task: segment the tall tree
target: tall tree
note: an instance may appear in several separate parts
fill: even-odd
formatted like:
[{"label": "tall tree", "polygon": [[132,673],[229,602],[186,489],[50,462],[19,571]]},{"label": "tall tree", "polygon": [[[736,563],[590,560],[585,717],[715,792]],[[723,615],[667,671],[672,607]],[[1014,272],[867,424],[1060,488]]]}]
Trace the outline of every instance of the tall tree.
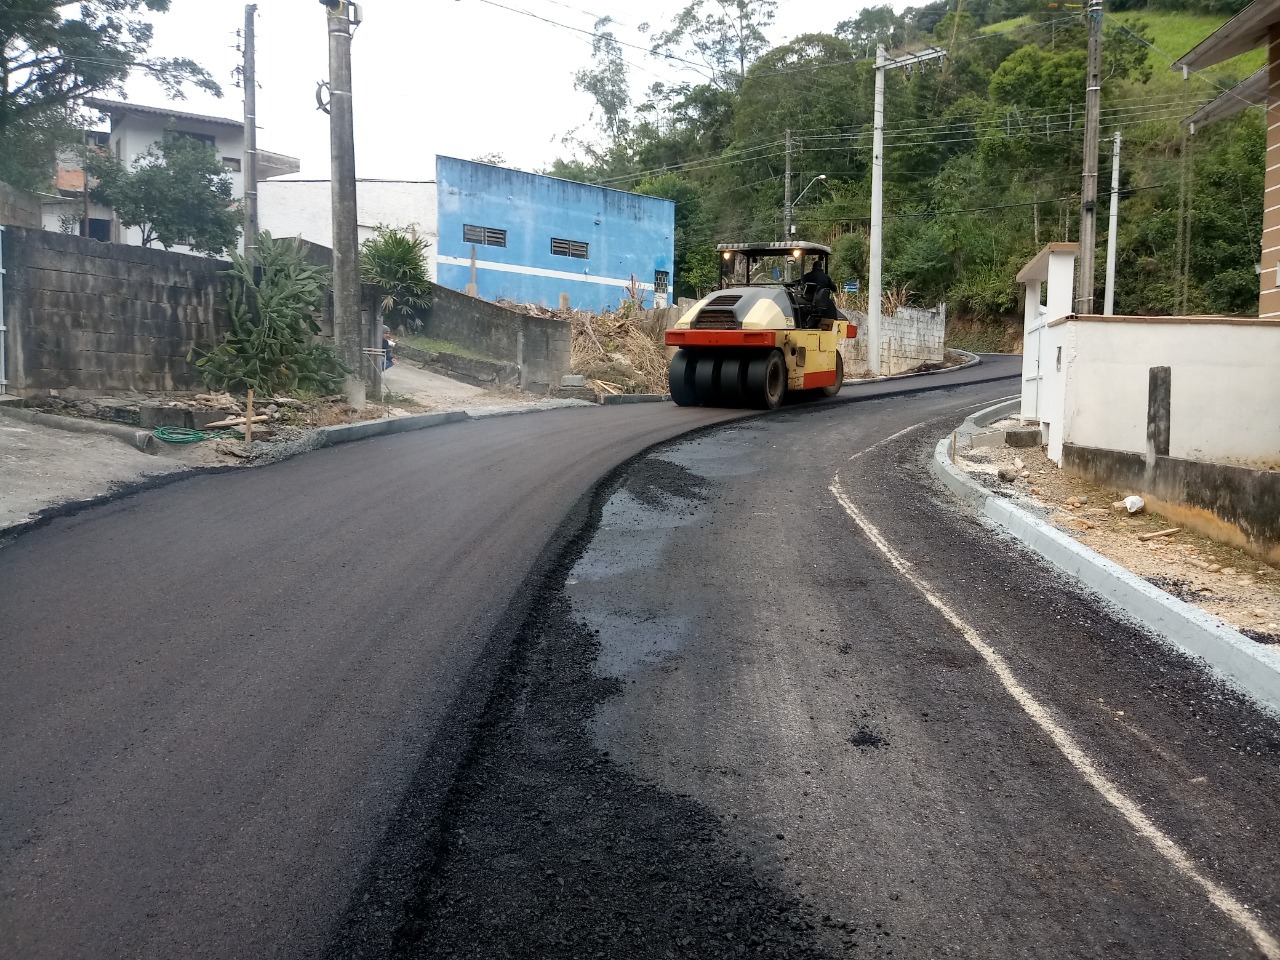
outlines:
[{"label": "tall tree", "polygon": [[687,59],[697,58],[707,65],[711,81],[720,86],[734,86],[745,77],[749,65],[769,47],[764,31],[774,20],[777,5],[776,0],[692,0],[676,18],[671,28],[655,36],[651,51],[656,56],[687,55]]},{"label": "tall tree", "polygon": [[136,160],[131,171],[111,152],[90,153],[86,171],[99,182],[89,190],[93,200],[113,208],[124,226],[142,228],[144,247],[156,242],[166,248],[184,244],[199,252],[220,255],[235,247],[243,214],[233,203],[232,185],[214,150],[187,136],[169,130],[161,141]]},{"label": "tall tree", "polygon": [[608,28],[613,21],[607,16],[595,21],[592,49],[595,65],[591,68],[578,71],[574,78],[575,89],[588,93],[595,99],[599,112],[597,121],[602,133],[615,142],[625,135],[629,126],[626,114],[630,101],[627,67],[622,57],[622,51],[615,36]]},{"label": "tall tree", "polygon": [[[0,141],[6,138],[11,125],[53,109],[66,107],[86,95],[116,89],[135,71],[143,72],[161,83],[170,97],[181,98],[185,84],[191,83],[220,96],[222,91],[205,70],[187,58],[156,58],[148,56],[154,30],[144,13],[167,12],[171,0],[5,0],[0,5]],[[70,9],[76,16],[63,16]]]}]

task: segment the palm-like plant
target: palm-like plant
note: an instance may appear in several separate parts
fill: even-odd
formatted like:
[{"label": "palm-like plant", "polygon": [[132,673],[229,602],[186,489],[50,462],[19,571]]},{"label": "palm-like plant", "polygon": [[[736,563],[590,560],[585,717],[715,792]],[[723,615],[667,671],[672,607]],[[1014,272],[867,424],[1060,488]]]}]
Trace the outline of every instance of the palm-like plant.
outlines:
[{"label": "palm-like plant", "polygon": [[378,309],[383,322],[412,332],[418,330],[423,323],[420,313],[430,305],[431,280],[426,262],[427,243],[414,232],[407,232],[392,227],[380,226],[375,235],[362,243],[360,257],[362,282],[378,290]]}]

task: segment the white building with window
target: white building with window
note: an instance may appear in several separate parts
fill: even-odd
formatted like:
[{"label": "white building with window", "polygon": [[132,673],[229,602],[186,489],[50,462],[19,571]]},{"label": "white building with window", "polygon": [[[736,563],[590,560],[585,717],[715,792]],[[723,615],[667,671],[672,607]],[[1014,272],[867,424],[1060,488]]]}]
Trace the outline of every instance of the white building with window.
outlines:
[{"label": "white building with window", "polygon": [[[88,98],[83,103],[109,118],[109,130],[89,132],[94,146],[111,151],[129,168],[153,146],[161,141],[166,131],[175,131],[204,143],[214,149],[231,179],[233,196],[239,201],[243,198],[244,130],[242,121],[183,112],[168,108]],[[76,208],[83,206],[83,172],[73,158],[64,158],[55,187],[58,195],[48,197],[45,204],[44,225],[46,229],[59,230],[81,215]],[[90,212],[89,237],[136,245],[141,245],[142,231],[136,227],[124,228],[111,211],[93,206]],[[298,172],[301,164],[296,158],[258,149],[258,181]]]}]

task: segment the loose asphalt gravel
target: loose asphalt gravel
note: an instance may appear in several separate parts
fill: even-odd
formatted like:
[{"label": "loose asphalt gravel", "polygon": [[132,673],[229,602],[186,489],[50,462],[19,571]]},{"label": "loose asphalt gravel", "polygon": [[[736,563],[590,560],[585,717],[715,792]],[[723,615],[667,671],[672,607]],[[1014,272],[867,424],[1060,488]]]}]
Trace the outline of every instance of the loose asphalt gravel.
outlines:
[{"label": "loose asphalt gravel", "polygon": [[[609,472],[652,444],[738,415],[658,404],[555,412],[459,424],[320,451],[257,470],[197,478],[56,520],[0,549],[0,770],[0,943],[5,957],[286,957],[1145,956],[1254,956],[1252,942],[1089,788],[1000,686],[971,648],[847,519],[826,488],[839,468],[850,496],[925,578],[996,648],[1096,761],[1221,885],[1280,928],[1275,856],[1278,728],[1214,686],[1203,674],[944,502],[923,467],[930,442],[976,406],[1012,392],[1008,381],[858,403],[796,407],[677,441]],[[928,380],[937,387],[1017,372],[1014,359]],[[926,386],[911,380],[855,389],[883,396]]]}]

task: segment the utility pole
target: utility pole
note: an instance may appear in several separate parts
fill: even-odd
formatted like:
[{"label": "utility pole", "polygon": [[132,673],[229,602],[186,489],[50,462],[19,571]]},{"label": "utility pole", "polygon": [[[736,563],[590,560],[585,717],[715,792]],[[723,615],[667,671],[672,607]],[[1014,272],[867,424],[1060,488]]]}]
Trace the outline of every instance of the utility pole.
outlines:
[{"label": "utility pole", "polygon": [[1114,135],[1112,166],[1111,201],[1109,219],[1106,271],[1106,281],[1103,314],[1110,317],[1114,312],[1115,273],[1118,242],[1117,232],[1118,228],[1118,210],[1119,200],[1121,133],[1117,130]]},{"label": "utility pole", "polygon": [[320,0],[327,7],[330,77],[330,93],[332,232],[332,280],[334,335],[336,349],[341,360],[352,372],[348,380],[348,396],[355,406],[363,405],[364,393],[360,375],[362,363],[356,189],[352,92],[350,4],[343,0]]},{"label": "utility pole", "polygon": [[257,183],[258,155],[256,139],[256,89],[255,66],[255,26],[256,4],[247,4],[245,10],[243,69],[244,97],[244,142],[245,148],[242,176],[245,211],[244,234],[244,252],[250,263],[256,262],[258,223],[258,198]]},{"label": "utility pole", "polygon": [[918,53],[890,60],[884,44],[877,44],[873,126],[872,184],[870,238],[870,258],[868,275],[867,337],[868,365],[873,376],[881,373],[880,350],[882,312],[883,180],[884,161],[883,140],[885,97],[885,73],[888,68],[910,66],[946,56],[946,52],[939,48],[930,48]]},{"label": "utility pole", "polygon": [[[786,130],[784,194],[784,243],[791,243],[793,230],[791,190],[792,182],[792,143],[790,127]],[[791,258],[787,256],[785,266],[785,280],[791,281]]]},{"label": "utility pole", "polygon": [[1087,65],[1086,107],[1080,235],[1080,273],[1077,294],[1076,313],[1091,314],[1094,310],[1094,288],[1096,245],[1096,222],[1101,76],[1101,36],[1103,0],[1088,0],[1087,15],[1089,30]]}]

